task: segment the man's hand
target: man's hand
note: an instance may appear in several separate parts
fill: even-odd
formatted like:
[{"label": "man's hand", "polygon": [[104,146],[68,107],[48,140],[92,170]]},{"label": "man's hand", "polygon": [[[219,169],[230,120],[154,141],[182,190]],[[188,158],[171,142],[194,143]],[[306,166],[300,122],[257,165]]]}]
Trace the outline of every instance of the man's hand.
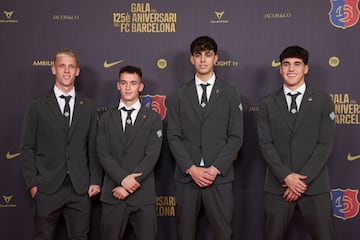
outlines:
[{"label": "man's hand", "polygon": [[214,181],[217,175],[217,170],[215,171],[216,168],[212,169],[212,167],[206,168],[201,167],[197,167],[194,165],[188,169],[188,173],[192,178],[197,185],[202,188],[210,186]]},{"label": "man's hand", "polygon": [[38,190],[37,186],[34,186],[30,188],[30,193],[32,198],[34,199],[36,195]]},{"label": "man's hand", "polygon": [[285,191],[283,195],[283,199],[288,202],[294,202],[301,196],[299,196],[296,194],[288,187]]},{"label": "man's hand", "polygon": [[98,185],[90,185],[88,191],[88,196],[91,197],[96,195],[101,192],[101,187]]},{"label": "man's hand", "polygon": [[291,173],[284,179],[284,183],[283,187],[287,187],[290,188],[291,191],[299,197],[307,190],[307,184],[303,181],[308,177],[306,176],[295,173]]},{"label": "man's hand", "polygon": [[122,200],[126,199],[129,195],[129,193],[121,186],[119,186],[117,187],[112,190],[113,194],[114,197],[120,200]]},{"label": "man's hand", "polygon": [[216,167],[212,166],[209,167],[204,169],[206,169],[205,173],[206,172],[208,175],[207,174],[208,179],[210,179],[214,182],[216,178],[219,173],[219,171]]},{"label": "man's hand", "polygon": [[133,173],[124,178],[121,183],[122,187],[124,187],[126,191],[130,193],[134,193],[140,186],[140,184],[135,178],[140,176],[143,174],[141,173]]}]

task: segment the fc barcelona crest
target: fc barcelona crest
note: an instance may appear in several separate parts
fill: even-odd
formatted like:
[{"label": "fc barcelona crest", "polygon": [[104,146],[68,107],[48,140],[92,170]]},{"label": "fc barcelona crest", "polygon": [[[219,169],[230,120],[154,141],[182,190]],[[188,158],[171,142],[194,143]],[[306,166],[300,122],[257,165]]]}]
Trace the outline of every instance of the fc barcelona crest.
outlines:
[{"label": "fc barcelona crest", "polygon": [[330,9],[329,15],[330,21],[333,26],[344,29],[354,26],[359,20],[359,11],[360,13],[358,6],[359,0],[330,0],[331,6],[331,11]]},{"label": "fc barcelona crest", "polygon": [[359,204],[360,204],[357,197],[358,195],[358,190],[346,189],[345,190],[337,188],[338,189],[333,189],[331,193],[332,201],[334,212],[334,216],[341,219],[345,220],[356,217],[358,215],[359,209]]},{"label": "fc barcelona crest", "polygon": [[166,97],[165,95],[145,95],[141,97],[143,105],[153,110],[158,113],[161,117],[162,121],[166,116],[166,113],[167,109],[165,105],[165,101]]}]

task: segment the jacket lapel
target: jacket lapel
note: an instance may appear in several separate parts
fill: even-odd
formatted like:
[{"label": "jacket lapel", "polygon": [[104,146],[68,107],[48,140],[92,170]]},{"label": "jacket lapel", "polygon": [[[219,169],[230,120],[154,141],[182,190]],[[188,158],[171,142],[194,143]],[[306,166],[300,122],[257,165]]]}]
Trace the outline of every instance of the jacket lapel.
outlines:
[{"label": "jacket lapel", "polygon": [[76,126],[79,122],[81,115],[82,117],[82,112],[84,108],[85,102],[82,95],[78,94],[76,94],[75,99],[74,108],[73,110],[73,114],[70,127],[69,137],[71,136],[74,130],[75,128],[76,130]]},{"label": "jacket lapel", "polygon": [[289,113],[286,98],[284,94],[283,89],[280,89],[276,95],[275,99],[275,103],[277,106],[288,127],[291,129],[293,129],[293,122]]},{"label": "jacket lapel", "polygon": [[312,96],[312,90],[309,88],[307,88],[302,99],[299,112],[298,111],[297,117],[295,123],[294,132],[298,129],[302,122],[306,113],[309,109],[312,104],[313,99]]},{"label": "jacket lapel", "polygon": [[47,97],[47,101],[50,111],[52,114],[56,122],[55,124],[59,126],[61,126],[61,128],[67,135],[68,130],[68,126],[67,126],[60,108],[56,98],[55,94],[53,90],[51,90],[48,95]]},{"label": "jacket lapel", "polygon": [[129,146],[137,134],[139,134],[143,124],[144,124],[148,116],[148,115],[144,106],[142,105],[138,113],[135,121],[132,128],[130,129],[130,133],[127,133],[127,138],[126,145]]},{"label": "jacket lapel", "polygon": [[125,134],[123,130],[123,128],[121,114],[123,114],[121,110],[115,109],[113,109],[111,114],[111,118],[113,122],[113,126],[115,126],[115,130],[118,134],[116,135],[120,136],[121,141],[124,143],[126,142],[125,138]]},{"label": "jacket lapel", "polygon": [[187,96],[189,99],[191,103],[191,104],[195,111],[199,119],[202,120],[203,118],[203,110],[199,103],[198,97],[196,89],[195,81],[194,79],[189,83],[188,84],[186,90]]},{"label": "jacket lapel", "polygon": [[216,105],[217,102],[220,96],[222,95],[223,91],[223,87],[221,81],[217,80],[216,80],[211,92],[209,101],[206,107],[205,108],[204,120],[207,118]]},{"label": "jacket lapel", "polygon": [[191,104],[195,111],[199,119],[203,121],[207,118],[216,105],[216,103],[220,96],[222,95],[223,91],[223,87],[221,81],[217,80],[216,80],[211,92],[209,101],[206,107],[202,108],[199,103],[198,97],[195,84],[195,82],[193,79],[187,86],[186,92]]}]

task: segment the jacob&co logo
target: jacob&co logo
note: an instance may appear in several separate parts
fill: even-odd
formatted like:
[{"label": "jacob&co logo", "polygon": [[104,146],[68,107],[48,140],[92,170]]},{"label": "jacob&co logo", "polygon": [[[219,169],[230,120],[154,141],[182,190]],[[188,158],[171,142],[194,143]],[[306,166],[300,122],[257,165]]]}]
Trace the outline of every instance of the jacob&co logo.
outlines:
[{"label": "jacob&co logo", "polygon": [[341,219],[346,220],[352,218],[353,218],[358,215],[359,209],[359,204],[360,204],[357,197],[358,193],[358,190],[349,189],[345,189],[345,190],[337,188],[338,189],[333,189],[331,193],[332,201],[334,212],[334,216]]},{"label": "jacob&co logo", "polygon": [[264,15],[264,19],[282,19],[291,18],[292,16],[293,15],[289,12],[284,12],[282,13],[265,13]]},{"label": "jacob&co logo", "polygon": [[358,22],[359,18],[359,11],[360,13],[358,6],[359,0],[341,0],[343,1],[335,0],[330,0],[331,5],[331,9],[329,13],[329,16],[331,24],[336,27],[339,28],[345,29],[353,26]]},{"label": "jacob&co logo", "polygon": [[80,16],[78,15],[72,15],[68,14],[66,15],[53,15],[52,18],[54,20],[67,20],[65,21],[74,20],[80,20]]}]

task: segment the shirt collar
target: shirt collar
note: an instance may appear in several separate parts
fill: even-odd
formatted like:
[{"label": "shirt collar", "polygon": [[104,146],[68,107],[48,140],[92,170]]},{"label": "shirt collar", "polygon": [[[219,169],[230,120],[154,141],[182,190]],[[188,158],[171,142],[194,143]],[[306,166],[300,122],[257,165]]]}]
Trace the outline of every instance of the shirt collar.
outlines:
[{"label": "shirt collar", "polygon": [[195,75],[195,83],[197,86],[201,84],[204,84],[209,83],[210,85],[214,85],[216,77],[215,73],[213,73],[212,77],[207,81],[205,82],[201,80]]},{"label": "shirt collar", "polygon": [[140,110],[141,106],[140,100],[137,100],[132,106],[128,107],[120,100],[119,106],[118,109],[119,110],[123,107],[125,107],[127,109],[132,109],[132,108],[138,111]]},{"label": "shirt collar", "polygon": [[292,90],[288,88],[284,85],[283,86],[283,90],[285,95],[289,94],[287,93],[291,93],[293,94],[299,92],[302,96],[305,92],[306,88],[306,84],[304,82],[304,84],[300,86],[300,87],[295,90]]},{"label": "shirt collar", "polygon": [[75,86],[70,92],[66,93],[62,92],[55,84],[54,87],[54,92],[56,97],[58,98],[62,95],[68,96],[72,96],[73,99],[75,96]]}]

